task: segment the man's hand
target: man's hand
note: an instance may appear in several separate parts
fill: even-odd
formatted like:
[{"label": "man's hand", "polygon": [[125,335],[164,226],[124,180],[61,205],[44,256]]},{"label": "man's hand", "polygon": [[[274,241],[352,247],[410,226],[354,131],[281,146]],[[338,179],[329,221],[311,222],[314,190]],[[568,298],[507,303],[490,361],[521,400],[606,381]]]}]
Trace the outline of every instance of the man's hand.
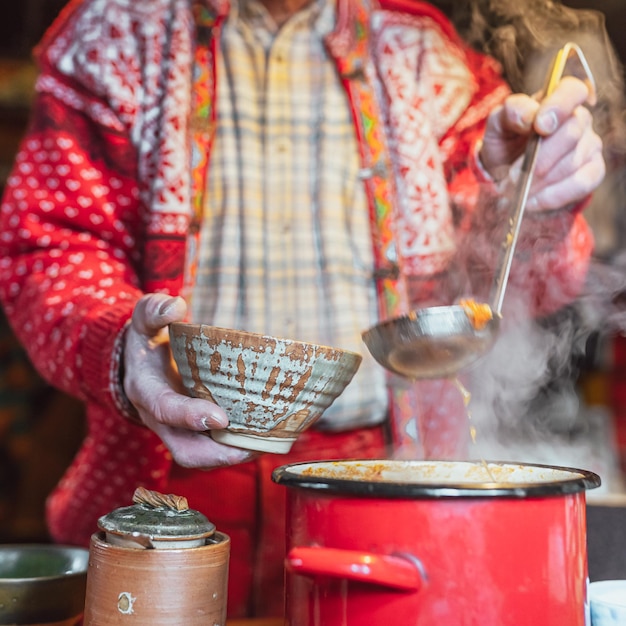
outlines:
[{"label": "man's hand", "polygon": [[479,156],[484,168],[497,183],[510,176],[515,179],[527,139],[533,131],[539,134],[542,138],[529,199],[527,205],[528,211],[553,210],[580,202],[602,182],[606,169],[602,151],[602,141],[593,129],[591,112],[583,106],[589,95],[588,87],[582,81],[572,77],[564,77],[551,95],[540,101],[523,94],[513,94],[489,116]]},{"label": "man's hand", "polygon": [[226,427],[229,419],[221,407],[206,400],[192,398],[186,395],[171,355],[169,344],[168,324],[175,321],[184,321],[187,309],[185,300],[161,294],[150,294],[143,297],[135,307],[130,325],[127,330],[124,351],[124,377],[123,384],[126,395],[137,410],[144,425],[154,431],[168,448],[176,462],[183,467],[209,468],[240,463],[253,457],[252,453],[218,443],[202,433],[207,430]]}]

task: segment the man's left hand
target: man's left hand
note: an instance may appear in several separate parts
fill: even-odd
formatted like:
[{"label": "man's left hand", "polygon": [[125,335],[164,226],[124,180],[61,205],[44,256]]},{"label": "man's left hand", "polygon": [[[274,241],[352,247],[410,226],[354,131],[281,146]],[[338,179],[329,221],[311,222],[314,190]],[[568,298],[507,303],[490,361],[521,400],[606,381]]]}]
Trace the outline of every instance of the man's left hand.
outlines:
[{"label": "man's left hand", "polygon": [[590,194],[603,180],[606,171],[602,141],[593,128],[592,114],[584,105],[589,96],[588,87],[582,81],[572,77],[565,77],[550,95],[541,101],[523,94],[514,94],[508,97],[503,104],[493,110],[488,119],[479,157],[483,166],[496,183],[500,182],[509,177],[514,179],[519,172],[526,143],[532,131],[538,133],[542,138],[527,206],[528,211],[552,210],[577,204]]}]

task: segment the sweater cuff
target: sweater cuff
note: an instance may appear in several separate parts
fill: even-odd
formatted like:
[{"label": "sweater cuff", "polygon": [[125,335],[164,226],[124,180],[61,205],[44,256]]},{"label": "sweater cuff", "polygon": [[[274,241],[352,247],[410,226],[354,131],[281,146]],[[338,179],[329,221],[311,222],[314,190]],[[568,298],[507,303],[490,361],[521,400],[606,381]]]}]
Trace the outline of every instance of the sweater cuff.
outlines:
[{"label": "sweater cuff", "polygon": [[130,318],[118,334],[114,347],[111,371],[111,389],[116,408],[126,418],[139,425],[144,425],[140,418],[137,410],[128,398],[125,392],[123,383],[124,377],[124,351],[127,331],[130,325]]},{"label": "sweater cuff", "polygon": [[130,320],[135,303],[134,301],[125,301],[100,312],[92,323],[87,326],[82,351],[82,376],[84,389],[87,396],[102,406],[109,406],[113,404],[119,413],[126,417],[132,417],[134,410],[123,392],[120,377],[121,358],[125,339],[125,330]]}]

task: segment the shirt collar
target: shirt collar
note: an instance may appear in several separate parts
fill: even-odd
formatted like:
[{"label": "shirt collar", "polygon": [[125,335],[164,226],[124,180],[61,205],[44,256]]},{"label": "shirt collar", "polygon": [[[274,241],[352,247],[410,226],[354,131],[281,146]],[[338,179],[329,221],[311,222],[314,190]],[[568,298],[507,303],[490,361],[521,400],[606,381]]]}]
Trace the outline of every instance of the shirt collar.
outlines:
[{"label": "shirt collar", "polygon": [[[332,55],[337,59],[344,59],[344,66],[341,72],[349,75],[359,73],[363,60],[363,54],[367,55],[367,44],[370,34],[370,21],[373,15],[379,8],[379,0],[313,0],[314,9],[310,6],[310,10],[318,10],[320,18],[317,22],[317,26],[325,37],[326,43]],[[200,4],[205,6],[220,19],[238,12],[238,0],[232,0],[233,8],[230,0],[197,0]],[[330,22],[334,26],[328,30]]]},{"label": "shirt collar", "polygon": [[[313,25],[314,30],[323,38],[334,30],[336,22],[336,16],[337,0],[312,0],[309,4],[302,8],[294,18],[300,23],[305,21]],[[232,0],[228,19],[235,20],[241,19],[250,22],[254,22],[260,20],[266,23],[269,18],[267,10],[260,0]]]}]

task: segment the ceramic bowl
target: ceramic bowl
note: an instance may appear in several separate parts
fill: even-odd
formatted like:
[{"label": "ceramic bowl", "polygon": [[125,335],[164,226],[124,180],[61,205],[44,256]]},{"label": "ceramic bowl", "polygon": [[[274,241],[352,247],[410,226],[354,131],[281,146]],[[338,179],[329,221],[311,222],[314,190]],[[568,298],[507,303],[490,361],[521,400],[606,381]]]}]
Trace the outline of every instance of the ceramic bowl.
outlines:
[{"label": "ceramic bowl", "polygon": [[174,323],[170,325],[171,348],[186,390],[191,396],[210,400],[223,408],[229,416],[230,424],[226,429],[212,430],[210,435],[219,442],[247,449],[278,453],[288,452],[300,433],[309,428],[343,391],[355,374],[362,359],[359,354],[331,347],[259,334],[198,324]]},{"label": "ceramic bowl", "polygon": [[591,626],[623,626],[626,622],[626,580],[604,580],[590,583],[589,590],[589,595],[591,614]]},{"label": "ceramic bowl", "polygon": [[72,626],[79,623],[83,613],[85,601],[86,580],[89,556],[89,551],[83,548],[43,544],[5,544],[0,547],[0,624],[11,624],[30,625],[53,624],[57,626]]}]

